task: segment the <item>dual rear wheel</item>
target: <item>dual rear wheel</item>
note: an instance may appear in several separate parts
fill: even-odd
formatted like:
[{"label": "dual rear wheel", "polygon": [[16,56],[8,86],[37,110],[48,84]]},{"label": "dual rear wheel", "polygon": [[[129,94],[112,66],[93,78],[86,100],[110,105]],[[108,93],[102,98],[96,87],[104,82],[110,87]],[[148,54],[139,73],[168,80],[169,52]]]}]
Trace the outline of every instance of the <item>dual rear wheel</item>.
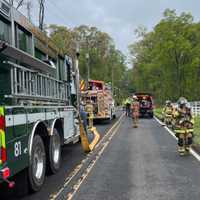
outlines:
[{"label": "dual rear wheel", "polygon": [[45,147],[46,145],[46,138],[42,138],[41,136],[36,134],[33,139],[32,151],[31,152],[30,164],[28,170],[28,176],[30,191],[35,192],[39,191],[42,187],[44,183],[45,179],[45,175],[47,170],[52,174],[56,173],[60,168],[61,162],[61,139],[59,134],[57,130],[55,129],[54,128],[53,135],[54,136],[50,136],[47,140],[47,147]]}]

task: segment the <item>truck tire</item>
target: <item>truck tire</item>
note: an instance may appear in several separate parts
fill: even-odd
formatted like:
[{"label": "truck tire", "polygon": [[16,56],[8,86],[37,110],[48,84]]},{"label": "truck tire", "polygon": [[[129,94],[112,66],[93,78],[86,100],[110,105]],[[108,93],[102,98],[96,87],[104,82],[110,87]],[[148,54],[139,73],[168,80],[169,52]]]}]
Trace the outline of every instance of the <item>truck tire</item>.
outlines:
[{"label": "truck tire", "polygon": [[49,140],[48,155],[48,167],[49,165],[48,172],[50,172],[52,174],[54,174],[59,171],[61,164],[61,139],[59,134],[57,130],[54,128],[53,132],[53,136],[50,136]]},{"label": "truck tire", "polygon": [[46,165],[46,156],[44,144],[42,139],[41,136],[37,135],[35,135],[33,139],[32,149],[31,154],[31,162],[28,169],[28,177],[30,190],[31,192],[35,192],[39,191],[42,187],[45,179]]}]

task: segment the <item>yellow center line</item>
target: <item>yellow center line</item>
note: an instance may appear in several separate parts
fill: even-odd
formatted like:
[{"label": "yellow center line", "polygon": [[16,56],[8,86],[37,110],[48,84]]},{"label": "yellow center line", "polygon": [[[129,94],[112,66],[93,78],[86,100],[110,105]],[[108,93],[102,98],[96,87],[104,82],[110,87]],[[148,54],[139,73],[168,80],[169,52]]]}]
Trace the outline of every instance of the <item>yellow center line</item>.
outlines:
[{"label": "yellow center line", "polygon": [[109,139],[110,140],[105,142],[103,147],[98,153],[95,160],[93,160],[91,164],[90,164],[86,170],[86,173],[83,174],[81,178],[76,182],[78,183],[74,186],[74,190],[73,193],[69,193],[67,196],[67,200],[72,200],[72,199],[77,192],[84,181],[88,176],[89,175],[91,171],[94,167],[96,163],[99,159],[105,150],[108,145],[111,141],[114,136],[117,132],[121,124],[121,120],[120,122],[112,134]]},{"label": "yellow center line", "polygon": [[[86,161],[89,157],[89,155],[93,152],[89,153],[87,157],[81,161],[81,164],[79,164],[73,169],[69,175],[65,180],[67,181],[63,183],[65,184],[60,188],[58,192],[50,195],[50,200],[54,200],[61,194],[64,189],[78,173],[82,168],[83,167],[83,163],[87,162]],[[115,128],[121,123],[121,121],[125,114],[123,113],[120,117],[114,124],[107,132],[103,137],[101,140],[102,141],[103,141],[105,137],[111,133],[114,129]],[[101,143],[102,142],[98,143],[95,147],[96,149]],[[70,196],[71,196],[71,194],[67,194]]]}]

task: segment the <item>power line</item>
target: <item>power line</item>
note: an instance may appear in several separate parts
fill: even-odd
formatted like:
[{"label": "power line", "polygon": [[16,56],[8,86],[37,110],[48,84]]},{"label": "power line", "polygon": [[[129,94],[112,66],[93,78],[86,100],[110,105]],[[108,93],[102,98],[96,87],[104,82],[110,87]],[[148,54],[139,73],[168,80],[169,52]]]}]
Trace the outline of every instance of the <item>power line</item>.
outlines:
[{"label": "power line", "polygon": [[[66,19],[64,15],[63,15],[59,12],[55,12],[55,9],[52,9],[51,12],[51,16],[52,14],[60,19],[61,19],[61,21],[65,24],[66,23]],[[60,8],[58,8],[54,3],[50,2],[51,1],[46,1],[47,3],[48,4],[53,8],[57,7],[57,8],[60,9]],[[47,13],[49,13],[48,11]]]},{"label": "power line", "polygon": [[21,7],[23,4],[24,0],[21,0],[18,4],[16,9],[20,9],[18,8]]},{"label": "power line", "polygon": [[[52,4],[53,6],[58,8],[59,11],[63,11],[62,12],[62,13],[66,13],[66,11],[62,9],[64,8],[57,5],[59,4],[56,4],[52,1],[49,0],[48,3]],[[61,16],[66,17],[64,15]],[[59,12],[59,13],[60,13],[61,12]]]}]

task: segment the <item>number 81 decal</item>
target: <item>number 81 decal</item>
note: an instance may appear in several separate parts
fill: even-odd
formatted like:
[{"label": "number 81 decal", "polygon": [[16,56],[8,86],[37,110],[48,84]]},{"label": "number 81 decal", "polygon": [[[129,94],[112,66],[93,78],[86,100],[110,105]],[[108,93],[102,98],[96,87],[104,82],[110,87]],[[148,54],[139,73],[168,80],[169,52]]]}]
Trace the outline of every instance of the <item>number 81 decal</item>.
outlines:
[{"label": "number 81 decal", "polygon": [[14,147],[14,153],[15,157],[17,157],[21,155],[22,153],[21,148],[22,150],[21,145],[21,141],[17,141],[19,142],[15,142]]}]

